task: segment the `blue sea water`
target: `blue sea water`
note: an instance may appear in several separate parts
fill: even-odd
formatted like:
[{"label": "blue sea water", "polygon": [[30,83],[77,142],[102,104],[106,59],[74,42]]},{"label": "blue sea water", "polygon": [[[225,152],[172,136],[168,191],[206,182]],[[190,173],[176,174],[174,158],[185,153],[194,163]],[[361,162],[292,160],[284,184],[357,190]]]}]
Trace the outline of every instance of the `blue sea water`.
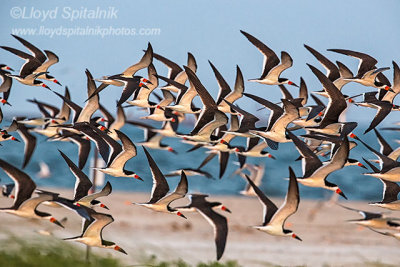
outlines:
[{"label": "blue sea water", "polygon": [[[38,136],[37,146],[31,161],[24,171],[30,175],[40,188],[49,187],[71,188],[73,190],[75,179],[57,149],[61,150],[76,163],[78,151],[76,144],[66,142],[48,142],[45,138]],[[268,158],[247,158],[248,163],[265,163],[265,173],[261,187],[269,196],[284,196],[287,188],[288,166],[292,166],[297,176],[301,176],[301,161],[295,161],[299,154],[292,143],[281,144],[278,151],[268,150],[275,156],[276,160]],[[361,174],[368,171],[357,166],[349,166],[335,172],[328,177],[328,181],[338,184],[350,200],[364,200],[373,201],[380,200],[382,193],[382,184],[378,179]],[[189,177],[189,191],[211,194],[238,195],[239,191],[243,189],[246,183],[240,176],[230,176],[238,167],[236,154],[231,154],[226,172],[222,179],[218,179],[219,167],[217,156],[203,168],[216,178],[212,180],[197,176]],[[200,149],[189,153],[185,152],[192,146],[182,143],[176,138],[166,138],[162,141],[174,148],[179,153],[175,155],[169,151],[149,150],[162,172],[166,173],[181,168],[196,168],[207,155],[205,149]],[[106,176],[106,180],[111,181],[114,191],[150,192],[152,185],[151,173],[142,148],[138,147],[138,155],[129,161],[125,168],[134,171],[143,178],[144,182],[135,179]],[[24,143],[8,141],[1,144],[0,151],[0,158],[5,160],[19,167],[23,164]],[[300,191],[301,197],[315,199],[330,197],[330,191],[316,188],[311,188],[300,185]],[[144,139],[143,130],[127,124],[122,130],[135,142],[140,142]],[[362,157],[373,160],[375,156],[360,144],[350,152],[350,157],[362,161]],[[40,161],[47,162],[53,175],[48,179],[40,179],[36,177]],[[362,139],[377,149],[379,149],[377,140],[372,132],[364,136],[360,132],[356,131]],[[395,132],[383,131],[381,132],[394,149],[398,145],[394,142],[397,136]],[[179,177],[167,178],[172,189],[177,185]],[[11,181],[5,173],[0,172],[1,184]],[[179,130],[183,132],[191,131],[190,125],[182,125]],[[244,139],[238,137],[231,143],[244,145]],[[84,169],[85,174],[90,174],[89,160]],[[360,125],[357,129],[365,129],[366,125]],[[91,156],[93,156],[93,144],[92,146]]]}]

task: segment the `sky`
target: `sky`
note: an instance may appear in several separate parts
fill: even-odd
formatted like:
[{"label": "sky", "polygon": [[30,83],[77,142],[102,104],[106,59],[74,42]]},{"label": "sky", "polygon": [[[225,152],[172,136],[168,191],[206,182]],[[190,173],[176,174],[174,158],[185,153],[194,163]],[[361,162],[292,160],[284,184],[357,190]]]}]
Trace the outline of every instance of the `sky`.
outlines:
[{"label": "sky", "polygon": [[[244,30],[262,41],[279,55],[281,51],[287,51],[295,61],[293,67],[283,72],[282,77],[288,78],[298,84],[301,76],[306,80],[309,91],[320,90],[321,86],[305,63],[309,63],[324,71],[318,61],[304,48],[304,44],[311,46],[333,61],[340,60],[356,74],[358,60],[325,50],[331,48],[350,49],[370,54],[378,60],[378,67],[392,67],[392,59],[400,64],[400,36],[398,27],[400,20],[398,13],[400,2],[396,0],[378,1],[346,1],[342,0],[332,1],[293,0],[283,1],[158,1],[98,1],[89,0],[80,2],[50,1],[4,1],[0,10],[0,44],[27,51],[10,33],[15,33],[42,49],[51,50],[59,56],[60,62],[50,68],[50,74],[56,77],[63,86],[47,83],[55,92],[64,92],[64,85],[69,87],[73,100],[82,106],[87,97],[85,69],[89,69],[95,78],[119,73],[140,59],[148,42],[152,44],[154,51],[176,62],[181,66],[186,64],[188,51],[197,59],[199,78],[215,99],[218,93],[218,86],[208,62],[212,61],[227,81],[233,87],[237,64],[241,69],[245,79],[245,91],[278,102],[282,95],[278,87],[251,83],[246,80],[261,76],[263,56],[239,31]],[[9,101],[13,106],[1,106],[5,115],[17,113],[30,117],[37,113],[37,108],[25,100],[34,98],[60,106],[62,101],[52,92],[43,88],[26,86],[14,81]],[[121,88],[110,86],[100,94],[101,103],[114,112],[115,102],[121,96]],[[376,111],[360,107],[352,107],[347,119],[359,122],[371,121]],[[4,63],[18,71],[24,61],[0,48],[0,63]],[[243,98],[236,102],[242,107],[260,117],[267,117],[268,111],[256,111],[260,106],[247,99]],[[354,95],[375,89],[351,83],[342,88],[345,94]],[[78,35],[73,33],[68,36],[63,33],[79,29],[97,29],[95,34]],[[167,68],[155,60],[154,63],[159,75],[167,75]],[[398,114],[393,111],[382,125],[398,120]],[[108,16],[101,18],[88,15],[102,9]],[[385,72],[389,79],[393,78],[392,69]],[[298,90],[291,86],[290,91],[296,96]],[[130,108],[129,115],[135,115],[137,111]],[[138,73],[146,77],[147,70]],[[106,34],[111,29],[115,34]],[[400,104],[397,98],[394,103]],[[197,98],[197,106],[201,105]]]},{"label": "sky", "polygon": [[[59,1],[38,1],[33,5],[31,1],[15,1],[3,3],[0,13],[0,45],[10,46],[22,50],[26,49],[9,34],[16,33],[40,48],[53,51],[59,56],[60,62],[50,68],[50,73],[71,90],[72,99],[81,105],[86,98],[86,83],[85,68],[89,69],[95,78],[118,73],[139,60],[148,42],[152,44],[154,51],[176,62],[182,66],[186,64],[187,52],[191,52],[197,60],[199,78],[214,97],[218,95],[218,86],[207,60],[211,60],[232,87],[234,83],[236,64],[241,67],[245,80],[259,77],[262,69],[262,55],[239,31],[244,30],[261,40],[279,55],[281,51],[287,51],[294,60],[294,66],[281,74],[298,84],[300,77],[304,77],[310,91],[322,88],[305,63],[310,63],[323,70],[322,66],[302,45],[307,44],[319,51],[332,60],[340,60],[356,73],[358,60],[325,50],[331,48],[345,48],[364,52],[376,57],[379,67],[392,67],[392,59],[400,63],[400,53],[398,47],[400,40],[397,27],[400,23],[400,19],[396,12],[400,6],[399,1],[307,1],[150,1],[100,1],[69,2]],[[11,107],[3,107],[4,113],[16,112],[21,113],[36,112],[36,108],[25,101],[30,97],[54,103],[62,102],[55,94],[43,88],[30,87],[14,82],[10,99]],[[245,82],[245,91],[276,101],[280,99],[281,95],[278,87]],[[116,99],[120,96],[121,88],[111,86],[101,94],[101,101],[112,110]],[[1,62],[17,70],[23,65],[22,60],[6,51],[0,51]],[[349,114],[358,121],[369,120],[374,116],[374,111],[359,107]],[[343,88],[346,94],[351,95],[374,90],[352,83]],[[102,29],[94,34],[78,35],[73,33],[69,36],[61,33],[78,29]],[[259,107],[249,100],[244,98],[237,103],[253,113]],[[154,62],[159,75],[167,75],[167,69],[158,62]],[[99,9],[107,13],[106,17],[90,16]],[[48,85],[55,91],[63,92],[64,88],[52,83]],[[391,114],[386,121],[396,120],[397,115]],[[297,96],[297,88],[291,87],[291,92]],[[385,72],[392,81],[392,70]],[[108,36],[106,31],[111,29],[114,34]],[[256,115],[266,116],[265,110]],[[147,71],[141,71],[142,76],[147,76]],[[129,32],[121,32],[121,28]]]}]

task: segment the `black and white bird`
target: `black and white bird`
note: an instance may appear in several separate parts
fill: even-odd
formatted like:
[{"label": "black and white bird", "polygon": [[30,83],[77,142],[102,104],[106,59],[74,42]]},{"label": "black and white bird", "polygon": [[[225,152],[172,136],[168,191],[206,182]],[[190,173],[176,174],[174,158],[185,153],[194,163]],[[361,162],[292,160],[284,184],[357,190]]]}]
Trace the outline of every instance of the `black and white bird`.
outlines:
[{"label": "black and white bird", "polygon": [[228,209],[219,202],[210,202],[205,199],[209,196],[208,195],[200,194],[191,194],[188,196],[191,202],[186,206],[180,207],[175,208],[183,212],[185,211],[189,211],[193,209],[198,212],[213,226],[214,230],[214,238],[216,247],[217,261],[221,258],[224,252],[226,244],[228,232],[228,222],[225,216],[215,212],[214,208],[219,207],[225,211],[230,212],[230,210]]},{"label": "black and white bird", "polygon": [[284,226],[287,218],[296,212],[300,201],[298,184],[297,179],[292,169],[289,166],[289,182],[288,191],[286,196],[285,201],[279,209],[277,207],[254,183],[246,174],[246,177],[248,182],[255,192],[264,209],[264,213],[263,224],[260,226],[252,226],[256,229],[267,233],[272,235],[279,236],[286,236],[294,238],[303,241],[291,230],[285,229]]},{"label": "black and white bird", "polygon": [[9,97],[11,91],[12,83],[12,78],[7,75],[10,75],[11,74],[10,70],[13,71],[10,67],[4,64],[0,64],[0,77],[2,81],[2,82],[0,85],[0,93],[3,93],[3,97],[1,101],[3,104],[6,103]]},{"label": "black and white bird", "polygon": [[[188,78],[186,73],[179,65],[172,61],[156,53],[153,53],[153,57],[163,63],[168,69],[167,80],[163,80],[167,82],[168,83],[160,88],[164,89],[172,91],[170,92],[174,92],[178,93],[181,89],[182,88],[178,85],[183,85],[186,83],[187,79]],[[189,51],[187,54],[187,65],[195,74],[197,70],[197,63],[194,56]],[[167,81],[170,80],[172,81]]]},{"label": "black and white bird", "polygon": [[0,208],[0,212],[2,212],[16,215],[24,218],[33,219],[47,220],[63,228],[63,225],[50,214],[36,209],[42,203],[46,201],[51,201],[55,200],[54,195],[50,194],[41,194],[37,197],[31,197],[36,188],[36,184],[33,181],[30,176],[25,173],[14,166],[5,161],[0,158],[0,166],[6,173],[14,182],[15,186],[14,201],[12,206],[8,208]]},{"label": "black and white bird", "polygon": [[357,212],[364,218],[358,219],[348,220],[347,222],[360,225],[366,227],[370,228],[385,229],[396,230],[400,230],[400,224],[395,221],[400,221],[400,218],[396,218],[388,217],[384,214],[383,213],[379,213],[369,212],[352,208],[338,204],[340,206],[346,209]]},{"label": "black and white bird", "polygon": [[182,170],[181,173],[181,179],[176,189],[172,192],[168,194],[169,190],[168,184],[163,174],[158,167],[156,163],[147,150],[143,147],[145,153],[152,173],[153,185],[151,194],[151,198],[148,202],[144,203],[131,203],[133,204],[146,207],[154,211],[175,214],[186,219],[186,217],[179,211],[175,209],[170,207],[171,202],[184,197],[188,191],[188,183],[186,175]]},{"label": "black and white bird", "polygon": [[[385,208],[391,210],[400,210],[400,200],[398,199],[398,195],[400,192],[400,186],[395,182],[388,181],[383,179],[379,179],[383,184],[383,196],[381,201],[369,203],[369,205],[376,206],[383,208]],[[379,169],[367,160],[363,158],[366,163],[375,173],[380,173]]]},{"label": "black and white bird", "polygon": [[120,147],[121,152],[118,153],[113,159],[109,160],[105,168],[97,168],[97,170],[115,177],[132,177],[136,179],[142,180],[135,172],[124,169],[127,161],[136,156],[137,152],[135,144],[125,134],[118,130],[114,130],[117,134],[118,138],[122,141],[122,146],[113,139],[106,139],[105,142],[112,142],[115,146]]},{"label": "black and white bird", "polygon": [[[135,76],[136,72],[140,70],[148,67],[152,62],[153,55],[153,51],[152,47],[150,43],[148,43],[148,47],[140,61],[129,67],[119,74],[107,76],[105,76],[100,79],[95,80],[103,83],[87,98],[89,99],[95,95],[99,94],[103,90],[109,85],[119,86],[117,87],[125,86],[124,91],[130,91],[125,93],[127,94],[130,93],[124,101],[119,101],[122,103],[126,101],[133,93],[131,93],[131,88],[133,87],[133,83],[137,83],[139,87],[146,87],[139,84],[142,83],[148,83],[148,80],[140,76]],[[129,86],[127,85],[129,80]]]},{"label": "black and white bird", "polygon": [[0,46],[2,48],[12,53],[25,60],[25,64],[21,67],[19,75],[8,74],[8,76],[17,80],[23,84],[33,86],[40,86],[45,88],[50,89],[47,85],[36,79],[43,79],[48,80],[61,85],[54,77],[48,74],[48,68],[55,64],[59,61],[58,57],[52,51],[44,50],[45,54],[38,48],[29,42],[22,38],[15,35],[11,35],[15,38],[25,46],[31,53],[31,55],[17,49],[5,46]]},{"label": "black and white bird", "polygon": [[245,93],[244,95],[252,99],[268,108],[272,111],[269,118],[268,127],[264,130],[252,130],[248,131],[255,136],[263,138],[270,148],[277,151],[279,143],[284,143],[291,142],[291,139],[287,138],[286,131],[288,125],[293,121],[299,118],[299,112],[297,107],[290,101],[285,99],[281,99],[283,104],[283,108],[267,100],[257,96]]},{"label": "black and white bird", "polygon": [[194,72],[187,67],[185,67],[185,71],[188,76],[190,84],[195,88],[201,99],[203,104],[203,108],[198,119],[194,128],[189,135],[180,135],[180,136],[189,140],[199,142],[203,142],[207,143],[216,141],[219,139],[212,133],[219,127],[228,123],[228,117],[222,112],[218,110],[216,103],[207,90],[202,84]]},{"label": "black and white bird", "polygon": [[127,254],[124,250],[113,242],[109,241],[103,239],[102,234],[103,229],[108,225],[112,223],[114,220],[112,216],[108,214],[99,213],[92,211],[90,215],[94,220],[84,228],[82,233],[80,236],[69,238],[63,240],[79,242],[92,247],[97,247],[111,249],[118,251],[122,253]]},{"label": "black and white bird", "polygon": [[298,182],[306,186],[323,188],[328,190],[333,191],[338,194],[347,199],[343,192],[337,185],[327,181],[326,179],[328,175],[335,171],[343,168],[347,161],[348,156],[349,152],[349,142],[347,138],[346,138],[341,142],[340,146],[336,151],[329,162],[322,163],[316,154],[302,141],[299,138],[289,131],[287,133],[288,137],[292,139],[297,149],[302,157],[303,177],[298,179]]},{"label": "black and white bird", "polygon": [[298,87],[293,82],[286,78],[281,78],[280,76],[283,71],[289,68],[293,65],[293,60],[287,52],[283,51],[281,53],[281,61],[277,56],[273,50],[272,50],[259,40],[253,36],[243,31],[240,32],[262,53],[264,57],[263,68],[263,72],[260,78],[255,79],[251,79],[248,81],[257,82],[264,84],[272,85],[287,84],[292,85]]},{"label": "black and white bird", "polygon": [[91,208],[98,206],[102,208],[108,209],[108,207],[99,201],[98,202],[97,198],[104,197],[110,195],[112,191],[112,187],[110,182],[107,182],[106,184],[101,191],[93,193],[89,195],[83,197],[75,202],[74,204],[79,206],[82,205]]},{"label": "black and white bird", "polygon": [[377,60],[371,56],[367,54],[355,51],[343,49],[327,49],[330,51],[342,54],[353,57],[359,60],[359,63],[357,75],[355,77],[349,78],[346,80],[357,82],[365,86],[369,86],[381,89],[392,91],[390,82],[388,80],[383,74],[382,72],[390,68],[376,68]]}]

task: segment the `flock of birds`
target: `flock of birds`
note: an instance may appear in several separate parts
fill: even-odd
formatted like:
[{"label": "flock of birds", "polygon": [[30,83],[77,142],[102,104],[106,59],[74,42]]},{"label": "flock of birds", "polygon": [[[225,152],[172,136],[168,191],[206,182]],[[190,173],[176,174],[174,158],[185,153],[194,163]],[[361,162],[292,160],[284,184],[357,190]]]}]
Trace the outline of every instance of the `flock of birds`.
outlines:
[{"label": "flock of birds", "polygon": [[[328,49],[333,52],[357,58],[360,62],[356,76],[341,62],[334,63],[317,51],[305,44],[306,49],[318,60],[327,71],[326,75],[312,65],[307,65],[320,82],[322,90],[310,94],[316,104],[309,103],[309,95],[305,81],[301,78],[299,86],[290,80],[281,77],[282,72],[293,65],[292,57],[286,52],[281,51],[281,60],[267,45],[248,33],[241,31],[245,38],[261,52],[264,57],[262,76],[248,81],[269,85],[278,85],[284,95],[279,103],[274,103],[260,95],[245,93],[243,74],[238,66],[233,90],[213,64],[209,62],[219,85],[219,92],[216,100],[212,97],[196,75],[197,65],[194,56],[189,52],[187,65],[182,68],[172,61],[154,52],[150,43],[139,62],[129,67],[121,73],[96,79],[86,69],[88,98],[83,107],[72,101],[67,87],[64,94],[52,91],[63,100],[61,108],[35,99],[27,100],[37,106],[43,116],[38,118],[15,118],[10,126],[0,129],[0,141],[20,141],[11,134],[16,130],[25,142],[24,159],[21,169],[0,158],[0,166],[15,183],[3,185],[3,195],[14,199],[12,206],[0,210],[20,217],[47,220],[62,227],[64,226],[50,214],[36,209],[40,204],[59,205],[72,210],[84,220],[81,235],[66,239],[92,246],[112,249],[126,253],[117,243],[102,239],[102,229],[113,222],[112,215],[96,211],[97,208],[109,209],[97,199],[108,196],[113,190],[109,181],[100,192],[90,193],[93,184],[83,171],[93,142],[106,167],[96,170],[115,177],[127,177],[143,180],[135,171],[125,169],[126,162],[138,154],[137,145],[141,145],[150,166],[153,182],[150,200],[145,203],[133,203],[155,211],[173,214],[185,218],[185,213],[195,211],[204,216],[214,228],[217,259],[221,258],[224,252],[228,231],[227,219],[219,211],[231,212],[226,206],[219,202],[209,202],[206,194],[188,194],[188,176],[201,175],[210,178],[211,174],[201,170],[214,156],[219,158],[219,179],[224,175],[230,154],[236,154],[240,166],[237,172],[248,182],[248,186],[242,193],[246,195],[257,196],[264,209],[262,225],[254,228],[272,235],[291,237],[300,240],[299,236],[285,227],[285,220],[297,211],[300,199],[298,183],[310,187],[324,188],[346,198],[340,187],[326,179],[330,174],[347,166],[356,165],[368,169],[363,163],[349,157],[350,152],[359,142],[377,156],[376,160],[363,160],[373,171],[365,174],[380,179],[383,183],[383,200],[371,204],[391,210],[400,210],[400,203],[398,199],[400,175],[400,148],[393,150],[376,129],[390,112],[400,108],[392,102],[400,90],[400,68],[393,62],[394,79],[392,85],[383,72],[390,68],[376,68],[377,60],[364,53],[341,49]],[[75,143],[78,147],[78,162],[74,163],[63,151],[58,151],[76,179],[73,199],[61,197],[58,193],[38,189],[29,175],[22,171],[29,162],[36,146],[36,134],[44,135],[49,141],[63,141]],[[47,50],[42,50],[20,37],[13,35],[30,53],[10,47],[0,47],[25,60],[18,74],[11,74],[12,69],[6,65],[1,65],[0,75],[3,81],[0,87],[2,104],[8,104],[13,79],[27,86],[39,86],[51,90],[43,81],[50,81],[60,85],[58,80],[49,74],[49,68],[60,61],[56,54]],[[246,157],[264,157],[275,159],[266,149],[278,150],[280,143],[292,142],[299,153],[303,171],[298,177],[289,166],[289,183],[285,201],[279,209],[259,188],[265,167],[246,163]],[[199,167],[194,167],[163,174],[147,149],[177,152],[171,147],[162,143],[163,137],[174,137],[192,145],[191,151],[201,148],[207,149],[208,155]],[[342,121],[340,116],[350,104],[377,109],[376,115],[364,133],[374,130],[382,149],[377,151],[353,133],[358,123]],[[400,224],[383,214],[355,210],[362,214],[364,218],[354,221],[382,234],[400,238]],[[245,96],[271,111],[267,126],[255,126],[260,119],[233,103]],[[117,104],[116,118],[99,103],[100,93],[110,85],[123,89]],[[121,129],[127,123],[146,130],[147,138],[143,143],[134,143]],[[344,95],[341,90],[345,85],[356,82],[374,90],[364,93],[363,100],[354,101],[362,95],[352,96]],[[135,106],[150,112],[139,121],[127,121],[124,110],[127,106]],[[190,114],[197,118],[191,133],[178,133],[178,125]],[[155,59],[165,64],[169,71],[166,76],[160,76],[151,62]],[[180,181],[175,190],[171,192],[165,177],[180,175]],[[247,138],[247,147],[230,145],[233,138]],[[186,197],[191,201],[188,205],[178,207],[171,205],[175,200]],[[293,97],[284,85],[299,87],[299,97]],[[144,120],[163,121],[163,126],[159,128],[146,124]],[[203,103],[201,108],[196,107],[193,100],[198,95]],[[147,69],[148,77],[136,76],[137,71]],[[297,130],[303,130],[306,134],[294,135]],[[328,98],[327,106],[319,97]],[[159,80],[166,81],[165,85],[159,87]],[[244,173],[245,168],[251,172],[250,176]],[[162,97],[155,92],[161,89]],[[158,102],[150,100],[154,95]],[[385,232],[376,229],[394,230]]]}]

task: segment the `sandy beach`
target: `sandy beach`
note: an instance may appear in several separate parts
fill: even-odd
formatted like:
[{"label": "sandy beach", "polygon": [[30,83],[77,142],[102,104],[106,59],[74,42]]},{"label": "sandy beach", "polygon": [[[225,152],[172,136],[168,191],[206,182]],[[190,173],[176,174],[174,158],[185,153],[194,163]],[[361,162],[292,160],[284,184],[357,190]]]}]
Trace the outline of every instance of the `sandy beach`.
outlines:
[{"label": "sandy beach", "polygon": [[[262,208],[256,197],[214,196],[209,200],[222,201],[233,213],[222,213],[228,217],[229,229],[227,246],[221,261],[236,260],[243,266],[265,266],[269,264],[288,266],[363,266],[367,263],[376,262],[396,265],[400,265],[400,256],[398,252],[400,243],[395,239],[377,234],[367,229],[345,222],[345,220],[360,218],[359,214],[344,209],[336,205],[322,208],[316,213],[314,219],[310,220],[310,212],[315,208],[317,201],[301,200],[298,212],[287,220],[287,228],[291,229],[302,238],[303,242],[290,238],[274,237],[250,228],[249,226],[261,224],[262,218]],[[215,261],[215,251],[212,228],[199,213],[186,213],[187,220],[174,215],[154,212],[143,207],[128,205],[127,201],[134,202],[143,202],[148,200],[148,193],[114,192],[107,198],[102,200],[110,209],[115,221],[104,230],[103,236],[106,240],[115,241],[128,252],[128,256],[113,251],[94,248],[94,251],[104,254],[111,253],[113,257],[118,257],[129,265],[137,264],[140,257],[153,254],[163,260],[176,260],[180,258],[190,263]],[[67,215],[68,219],[64,230],[45,222],[33,222],[12,215],[2,214],[0,222],[1,238],[6,237],[8,232],[28,238],[33,238],[39,235],[33,231],[48,228],[53,231],[55,238],[64,238],[80,235],[81,219],[71,211],[61,208],[53,208],[42,205],[38,209],[51,212],[58,220]],[[341,202],[354,208],[367,209],[371,211],[380,211],[376,208],[369,207],[364,203],[358,202]],[[11,199],[0,198],[0,206],[5,207],[12,203]],[[67,197],[72,193],[67,190],[61,190],[62,194]],[[273,199],[278,206],[284,199]],[[184,204],[187,200],[179,200],[174,205]]]}]

